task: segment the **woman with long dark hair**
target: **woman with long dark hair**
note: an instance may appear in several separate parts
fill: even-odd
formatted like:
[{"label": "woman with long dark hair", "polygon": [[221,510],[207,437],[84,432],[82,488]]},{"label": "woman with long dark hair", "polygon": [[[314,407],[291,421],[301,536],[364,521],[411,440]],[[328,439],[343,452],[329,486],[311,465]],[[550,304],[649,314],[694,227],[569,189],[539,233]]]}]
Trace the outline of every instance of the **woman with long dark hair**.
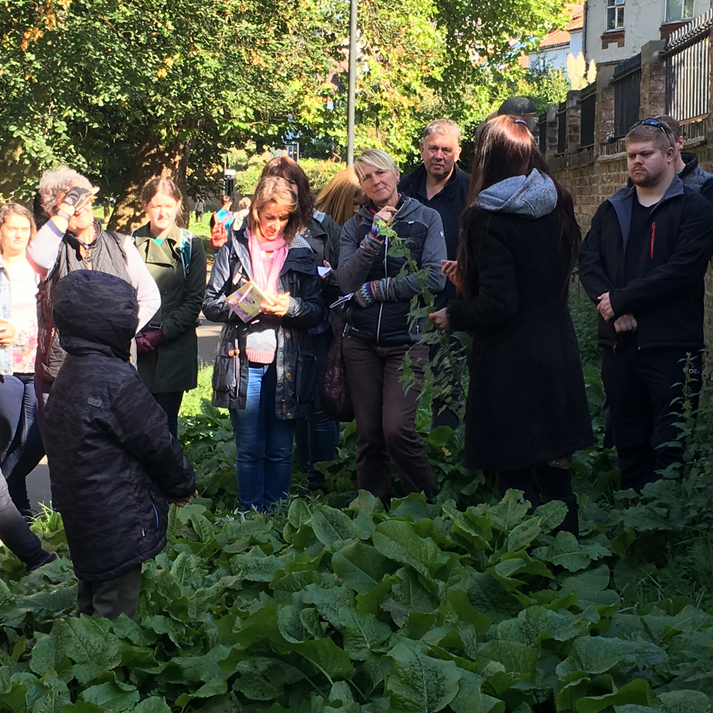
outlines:
[{"label": "woman with long dark hair", "polygon": [[486,123],[478,140],[467,208],[462,217],[463,234],[457,264],[443,267],[460,289],[460,298],[429,317],[438,328],[474,331],[470,386],[467,405],[464,465],[470,468],[497,471],[497,486],[502,495],[510,488],[523,490],[532,507],[555,498],[565,503],[569,511],[562,528],[578,534],[577,500],[572,490],[569,466],[572,453],[593,443],[577,340],[567,306],[568,286],[581,241],[571,196],[550,173],[528,127],[521,118],[505,114]]},{"label": "woman with long dark hair", "polygon": [[[413,198],[398,193],[399,171],[392,157],[380,149],[368,149],[353,161],[361,186],[369,201],[344,225],[340,243],[339,285],[345,293],[353,293],[347,312],[342,349],[356,421],[357,441],[356,473],[358,486],[379,498],[388,506],[392,496],[392,461],[399,476],[402,493],[424,492],[429,499],[436,495],[436,487],[427,452],[415,425],[418,403],[425,377],[425,366],[428,361],[428,346],[421,343],[425,318],[414,321],[409,318],[413,298],[420,300],[425,288],[433,294],[440,292],[446,283],[440,267],[446,256],[446,247],[440,215]],[[405,392],[402,378],[404,358],[408,354],[412,374],[409,387]],[[425,278],[425,285],[411,269],[403,275],[407,260],[412,261]],[[395,255],[391,251],[394,231],[405,247]]]}]

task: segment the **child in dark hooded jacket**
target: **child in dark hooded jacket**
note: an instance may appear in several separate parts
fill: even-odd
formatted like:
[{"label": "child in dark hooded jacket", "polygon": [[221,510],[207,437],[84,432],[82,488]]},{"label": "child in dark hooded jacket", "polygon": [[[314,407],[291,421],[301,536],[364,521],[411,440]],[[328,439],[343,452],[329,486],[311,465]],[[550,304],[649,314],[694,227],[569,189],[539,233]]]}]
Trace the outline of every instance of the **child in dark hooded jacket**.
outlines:
[{"label": "child in dark hooded jacket", "polygon": [[60,333],[60,344],[68,354],[56,379],[46,409],[47,428],[45,442],[50,470],[53,501],[62,515],[73,564],[79,581],[77,613],[116,619],[122,612],[133,618],[137,608],[143,562],[159,553],[166,544],[168,501],[182,504],[195,494],[195,475],[176,439],[169,432],[165,414],[129,362],[130,344],[138,323],[138,305],[134,288],[127,282],[110,274],[88,270],[73,271],[59,281],[53,297],[53,316]]}]

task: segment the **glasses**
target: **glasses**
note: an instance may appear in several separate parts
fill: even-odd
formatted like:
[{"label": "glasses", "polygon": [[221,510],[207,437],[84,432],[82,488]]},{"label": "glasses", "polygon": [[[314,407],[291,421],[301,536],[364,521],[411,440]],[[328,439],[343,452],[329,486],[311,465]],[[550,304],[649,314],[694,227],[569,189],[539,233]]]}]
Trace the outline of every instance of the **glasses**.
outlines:
[{"label": "glasses", "polygon": [[630,131],[637,127],[641,125],[654,127],[660,129],[666,136],[672,147],[674,144],[672,137],[668,129],[663,122],[658,119],[654,118],[646,118],[637,122],[631,127]]}]

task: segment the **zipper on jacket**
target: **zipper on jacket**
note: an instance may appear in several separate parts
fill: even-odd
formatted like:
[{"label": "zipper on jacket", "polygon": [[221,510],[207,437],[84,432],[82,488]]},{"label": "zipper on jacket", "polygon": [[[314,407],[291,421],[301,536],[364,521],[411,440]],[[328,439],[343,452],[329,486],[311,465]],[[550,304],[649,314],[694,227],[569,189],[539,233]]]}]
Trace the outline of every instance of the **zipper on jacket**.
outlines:
[{"label": "zipper on jacket", "polygon": [[655,237],[656,222],[653,221],[651,226],[650,239],[650,251],[649,258],[652,259],[654,255]]},{"label": "zipper on jacket", "polygon": [[[380,304],[378,320],[377,324],[376,341],[378,346],[380,339],[380,334],[381,322],[384,304],[382,301]],[[384,278],[388,277],[387,267],[388,251],[388,236],[386,236],[385,239],[384,272]]]}]

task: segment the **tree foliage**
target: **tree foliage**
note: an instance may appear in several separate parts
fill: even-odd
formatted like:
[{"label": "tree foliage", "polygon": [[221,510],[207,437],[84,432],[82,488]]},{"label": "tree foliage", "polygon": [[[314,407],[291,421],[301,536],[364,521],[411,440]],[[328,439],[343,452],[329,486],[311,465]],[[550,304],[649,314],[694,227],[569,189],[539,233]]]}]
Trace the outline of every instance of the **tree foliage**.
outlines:
[{"label": "tree foliage", "polygon": [[[346,100],[349,0],[0,0],[0,162],[0,195],[27,199],[35,188],[38,171],[62,161],[100,180],[104,194],[118,196],[128,218],[136,207],[131,198],[142,181],[153,174],[171,175],[195,194],[220,178],[223,152],[252,138],[258,146],[281,145],[285,137],[296,137],[326,153],[342,151],[346,141]],[[408,157],[419,129],[438,114],[466,122],[482,118],[500,95],[522,49],[563,20],[561,0],[543,4],[535,0],[408,0],[363,0],[359,5],[359,48],[357,86],[357,149],[380,145],[400,159]]]},{"label": "tree foliage", "polygon": [[[100,178],[113,194],[119,191],[137,156],[147,164],[163,164],[178,178],[186,172],[181,162],[198,142],[214,149],[201,157],[212,164],[220,155],[220,141],[234,141],[252,134],[269,136],[285,123],[291,107],[303,94],[312,92],[331,65],[328,37],[320,30],[323,18],[316,3],[243,0],[68,0],[55,1],[4,0],[0,5],[0,29],[3,55],[0,90],[7,101],[2,114],[2,144],[11,145],[12,159],[32,172],[56,161],[65,161]],[[3,194],[23,186],[2,185]]]}]

